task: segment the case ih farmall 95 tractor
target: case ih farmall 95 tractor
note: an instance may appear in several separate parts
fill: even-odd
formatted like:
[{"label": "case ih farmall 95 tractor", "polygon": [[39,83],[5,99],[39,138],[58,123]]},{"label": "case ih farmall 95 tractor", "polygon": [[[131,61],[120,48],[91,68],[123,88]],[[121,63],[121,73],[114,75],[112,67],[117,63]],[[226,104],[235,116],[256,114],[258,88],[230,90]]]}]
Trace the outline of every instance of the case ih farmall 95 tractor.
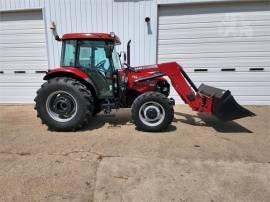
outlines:
[{"label": "case ih farmall 95 tractor", "polygon": [[219,89],[202,84],[199,88],[196,87],[180,65],[175,62],[135,67],[130,67],[130,41],[127,47],[127,64],[123,65],[120,62],[119,56],[114,47],[121,42],[114,33],[109,34],[101,33],[75,33],[73,34],[65,34],[61,39],[56,35],[56,39],[63,42],[62,47],[61,67],[49,70],[44,79],[46,81],[38,91],[35,99],[37,114],[43,122],[48,126],[50,130],[63,131],[74,131],[80,129],[90,122],[91,117],[103,110],[105,114],[110,114],[112,109],[125,108],[131,108],[132,118],[136,126],[142,130],[155,132],[164,130],[173,121],[174,115],[173,105],[175,100],[168,98],[170,90],[170,85],[164,77],[165,75],[171,80],[171,84],[182,99],[186,103],[195,111],[211,113],[223,121],[226,121],[254,115],[253,113],[239,105],[234,99],[228,90]]}]

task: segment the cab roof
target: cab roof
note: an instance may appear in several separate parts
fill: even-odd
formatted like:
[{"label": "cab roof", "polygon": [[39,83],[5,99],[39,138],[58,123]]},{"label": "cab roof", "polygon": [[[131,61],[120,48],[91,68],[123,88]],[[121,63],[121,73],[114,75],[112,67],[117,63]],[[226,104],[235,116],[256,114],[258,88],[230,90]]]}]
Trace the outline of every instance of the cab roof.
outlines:
[{"label": "cab roof", "polygon": [[106,40],[110,40],[117,44],[120,44],[121,42],[118,36],[114,34],[102,33],[67,33],[62,36],[62,40],[73,39],[93,39]]}]

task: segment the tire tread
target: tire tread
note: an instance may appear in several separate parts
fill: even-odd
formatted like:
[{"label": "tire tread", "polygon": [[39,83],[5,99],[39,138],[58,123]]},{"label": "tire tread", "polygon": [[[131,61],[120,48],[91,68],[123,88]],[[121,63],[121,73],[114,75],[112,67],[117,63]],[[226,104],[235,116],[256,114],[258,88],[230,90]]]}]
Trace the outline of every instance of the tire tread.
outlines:
[{"label": "tire tread", "polygon": [[[161,131],[165,129],[170,125],[174,118],[174,110],[172,105],[167,97],[159,92],[151,91],[152,92],[148,92],[144,93],[136,98],[132,105],[131,109],[132,119],[137,127],[140,129],[145,130],[143,131],[157,132]],[[138,112],[140,107],[145,100],[162,100],[163,104],[164,102],[165,111],[167,111],[167,113],[168,117],[166,118],[165,119],[163,123],[156,127],[149,127],[143,124],[140,120],[137,115]]]},{"label": "tire tread", "polygon": [[[79,130],[89,123],[89,120],[92,116],[94,109],[94,99],[92,95],[90,90],[84,85],[78,81],[72,78],[66,77],[58,77],[51,79],[44,83],[41,87],[36,93],[37,94],[34,100],[35,102],[35,110],[37,111],[37,115],[41,120],[42,124],[44,124],[48,125],[48,129],[54,131],[75,131]],[[72,88],[82,94],[82,96],[85,101],[87,107],[83,117],[82,117],[76,125],[69,127],[65,129],[61,129],[50,124],[39,110],[38,111],[39,107],[45,107],[43,106],[37,106],[41,104],[42,95],[42,91],[52,85],[58,85],[59,83],[63,84]]]}]

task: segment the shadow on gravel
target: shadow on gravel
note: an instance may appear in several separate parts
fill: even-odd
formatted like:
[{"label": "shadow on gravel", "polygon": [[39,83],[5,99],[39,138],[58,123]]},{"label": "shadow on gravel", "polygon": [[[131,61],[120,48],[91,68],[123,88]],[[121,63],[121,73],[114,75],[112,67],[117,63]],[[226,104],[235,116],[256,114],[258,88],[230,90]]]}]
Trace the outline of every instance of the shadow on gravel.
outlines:
[{"label": "shadow on gravel", "polygon": [[[168,128],[165,129],[165,130],[157,132],[150,132],[148,133],[155,134],[167,132],[172,132],[176,130],[177,129],[176,126],[172,125],[169,125]],[[145,132],[141,130],[136,127],[135,129],[139,131]]]},{"label": "shadow on gravel", "polygon": [[[107,128],[110,129],[116,128],[120,128],[123,126],[128,125],[126,126],[133,125],[134,125],[132,121],[130,111],[127,111],[121,114],[114,114],[110,116],[103,115],[102,113],[99,114],[91,119],[88,125],[81,130],[81,131],[85,131],[97,129],[104,127],[104,126],[106,123],[108,124]],[[171,124],[168,128],[163,131],[159,132],[161,133],[166,132],[172,132],[176,130],[176,127],[172,125]],[[141,131],[136,127],[135,129],[139,131]]]},{"label": "shadow on gravel", "polygon": [[82,129],[82,131],[98,129],[104,127],[105,124],[108,123],[108,129],[113,128],[120,128],[125,125],[133,125],[130,114],[113,115],[109,116],[104,115],[101,113],[92,118],[91,119],[88,125]]},{"label": "shadow on gravel", "polygon": [[253,133],[253,132],[234,121],[222,122],[215,117],[204,113],[198,113],[198,115],[193,115],[177,112],[175,112],[175,115],[181,116],[181,118],[178,118],[178,117],[173,120],[176,122],[180,122],[196,126],[201,126],[210,127],[214,128],[217,132],[228,133]]},{"label": "shadow on gravel", "polygon": [[[197,115],[193,115],[179,112],[175,112],[175,117],[174,122],[180,122],[191,125],[195,126],[210,127],[214,128],[217,132],[226,133],[253,133],[253,132],[234,121],[222,122],[213,116],[203,113],[198,113]],[[121,114],[117,114],[110,116],[106,116],[102,114],[102,113],[96,116],[91,119],[89,124],[80,131],[85,131],[97,129],[104,127],[106,123],[108,124],[107,129],[120,128],[123,126],[128,125],[133,125],[130,112],[125,113]],[[165,130],[161,132],[171,132],[176,130],[176,126],[171,125]],[[136,130],[140,130],[137,128],[136,126]]]}]

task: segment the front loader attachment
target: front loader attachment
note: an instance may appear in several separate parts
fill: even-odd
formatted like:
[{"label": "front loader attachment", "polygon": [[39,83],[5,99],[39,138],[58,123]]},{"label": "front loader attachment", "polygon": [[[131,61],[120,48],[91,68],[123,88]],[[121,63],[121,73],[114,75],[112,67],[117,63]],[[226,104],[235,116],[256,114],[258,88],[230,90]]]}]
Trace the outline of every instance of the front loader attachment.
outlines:
[{"label": "front loader attachment", "polygon": [[224,90],[209,86],[202,84],[201,85],[198,90],[199,93],[203,95],[212,97],[213,102],[212,109],[212,113],[221,120],[224,121],[228,121],[237,119],[250,116],[255,116],[255,114],[254,113],[239,105],[231,94],[229,90]]}]

